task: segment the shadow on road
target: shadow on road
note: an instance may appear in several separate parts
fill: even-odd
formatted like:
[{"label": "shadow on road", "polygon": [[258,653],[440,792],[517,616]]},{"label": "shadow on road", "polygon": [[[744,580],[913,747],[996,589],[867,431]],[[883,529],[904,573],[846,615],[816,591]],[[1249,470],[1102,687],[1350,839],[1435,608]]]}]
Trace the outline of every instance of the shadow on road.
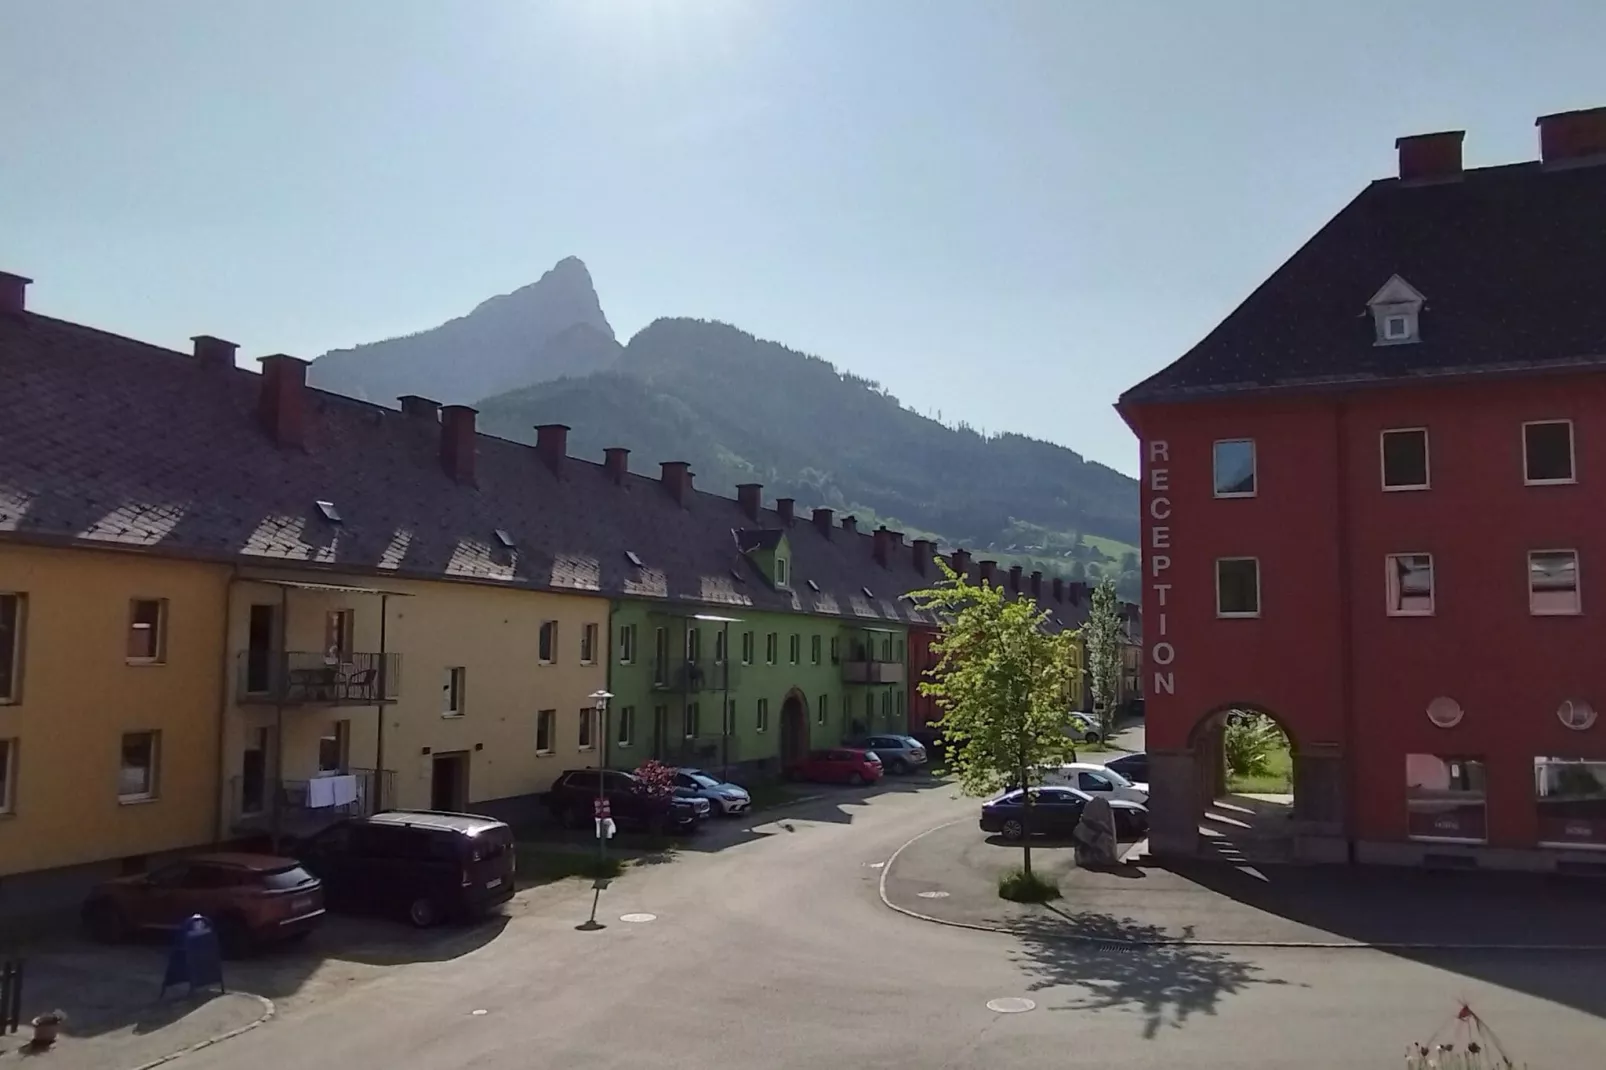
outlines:
[{"label": "shadow on road", "polygon": [[1152,1039],[1163,1027],[1180,1028],[1195,1014],[1214,1014],[1220,1001],[1253,985],[1282,985],[1290,982],[1265,976],[1262,968],[1222,949],[1182,945],[1132,947],[1129,942],[1175,938],[1180,934],[1098,912],[1074,913],[1050,906],[1053,915],[1022,919],[1014,928],[1023,945],[1012,956],[1031,978],[1028,991],[1044,993],[1059,989],[1064,1000],[1046,1003],[1046,1009],[1083,1011],[1128,1010],[1143,1015],[1143,1037]]}]

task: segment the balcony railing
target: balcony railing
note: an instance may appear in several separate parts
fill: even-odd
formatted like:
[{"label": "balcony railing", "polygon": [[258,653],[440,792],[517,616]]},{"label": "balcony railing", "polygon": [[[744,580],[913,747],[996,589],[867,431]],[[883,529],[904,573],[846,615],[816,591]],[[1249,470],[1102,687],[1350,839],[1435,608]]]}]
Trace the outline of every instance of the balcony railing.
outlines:
[{"label": "balcony railing", "polygon": [[734,686],[735,675],[731,664],[706,661],[693,662],[682,659],[671,659],[667,661],[655,660],[652,666],[652,681],[654,690],[687,693],[728,690]]},{"label": "balcony railing", "polygon": [[894,661],[883,661],[856,657],[842,662],[842,678],[845,683],[864,684],[901,684],[905,678],[905,667],[903,663]]},{"label": "balcony railing", "polygon": [[241,704],[283,705],[347,705],[368,706],[392,703],[398,700],[401,664],[399,653],[343,653],[333,656],[324,652],[280,652],[252,650],[239,652],[237,663],[237,701]]},{"label": "balcony railing", "polygon": [[395,772],[391,770],[353,769],[345,773],[332,773],[312,779],[278,781],[237,776],[230,779],[231,822],[237,832],[270,832],[293,837],[308,836],[345,818],[372,814],[394,797]]}]

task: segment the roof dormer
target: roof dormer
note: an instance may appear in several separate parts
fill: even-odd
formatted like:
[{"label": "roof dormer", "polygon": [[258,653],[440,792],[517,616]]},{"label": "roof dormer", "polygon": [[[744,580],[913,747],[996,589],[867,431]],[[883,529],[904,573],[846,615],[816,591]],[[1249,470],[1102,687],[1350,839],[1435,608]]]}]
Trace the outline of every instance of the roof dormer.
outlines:
[{"label": "roof dormer", "polygon": [[1368,302],[1374,321],[1376,345],[1394,345],[1420,342],[1420,314],[1425,302],[1423,295],[1398,275],[1393,275]]}]

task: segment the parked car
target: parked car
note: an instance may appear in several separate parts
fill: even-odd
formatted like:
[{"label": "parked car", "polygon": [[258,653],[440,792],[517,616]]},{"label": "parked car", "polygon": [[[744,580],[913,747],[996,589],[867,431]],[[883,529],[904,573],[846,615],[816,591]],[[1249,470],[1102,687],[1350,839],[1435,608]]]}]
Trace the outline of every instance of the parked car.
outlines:
[{"label": "parked car", "polygon": [[421,929],[448,919],[461,919],[486,913],[510,899],[515,891],[515,854],[513,832],[504,822],[486,816],[428,811],[388,811],[373,816],[345,820],[303,841],[299,852],[305,866],[322,880],[329,907],[340,911],[402,917]]},{"label": "parked car", "polygon": [[885,771],[892,774],[908,773],[926,764],[928,758],[924,745],[910,735],[888,735],[870,736],[847,742],[845,746],[873,751],[880,760]]},{"label": "parked car", "polygon": [[[1067,839],[1080,821],[1083,809],[1092,796],[1071,787],[1044,786],[1032,789],[1034,795],[1031,818],[1033,834]],[[982,831],[1000,834],[1007,840],[1020,840],[1025,834],[1025,797],[1017,788],[983,805],[979,823]],[[1132,841],[1142,839],[1148,833],[1148,810],[1143,804],[1127,800],[1110,799],[1110,806],[1115,820],[1117,840]]]},{"label": "parked car", "polygon": [[709,802],[712,810],[716,810],[723,815],[736,815],[747,811],[751,805],[751,797],[745,788],[722,780],[700,769],[692,768],[681,768],[676,770],[676,782],[677,792],[689,792],[692,797],[700,798]]},{"label": "parked car", "polygon": [[602,793],[609,801],[612,818],[620,829],[653,832],[691,832],[712,813],[707,800],[687,797],[654,797],[633,774],[622,770],[569,770],[561,774],[543,798],[548,810],[567,828],[589,827],[594,817],[594,804],[599,795],[599,776]]},{"label": "parked car", "polygon": [[214,926],[224,953],[239,956],[266,945],[302,938],[321,923],[325,913],[323,884],[293,859],[266,854],[214,853],[193,856],[147,873],[108,881],[96,887],[83,904],[81,915],[90,934],[100,941],[113,942],[142,931],[173,931],[195,914],[203,915]]},{"label": "parked car", "polygon": [[1101,741],[1103,737],[1098,720],[1090,714],[1074,711],[1067,715],[1066,722],[1069,733],[1074,737],[1086,743],[1096,743]]},{"label": "parked car", "polygon": [[1111,770],[1108,766],[1091,763],[1071,763],[1044,771],[1043,784],[1072,787],[1090,794],[1104,795],[1112,800],[1119,799],[1147,805],[1149,796],[1147,785],[1134,783],[1117,771]]},{"label": "parked car", "polygon": [[784,770],[785,775],[790,779],[826,783],[843,783],[857,786],[879,780],[884,773],[883,765],[876,752],[857,748],[840,747],[810,752],[801,760]]},{"label": "parked car", "polygon": [[1146,786],[1149,780],[1146,752],[1135,752],[1112,759],[1105,763],[1105,769],[1117,772],[1128,780]]}]

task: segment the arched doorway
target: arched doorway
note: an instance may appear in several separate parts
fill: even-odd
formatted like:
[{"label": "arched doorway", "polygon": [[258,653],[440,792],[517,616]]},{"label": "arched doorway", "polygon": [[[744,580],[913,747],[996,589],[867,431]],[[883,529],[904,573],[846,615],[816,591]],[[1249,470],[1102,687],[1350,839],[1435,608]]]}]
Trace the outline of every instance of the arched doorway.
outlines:
[{"label": "arched doorway", "polygon": [[807,719],[807,702],[802,692],[795,688],[788,693],[782,704],[780,716],[780,757],[782,770],[788,768],[802,759],[809,749],[809,731]]}]

